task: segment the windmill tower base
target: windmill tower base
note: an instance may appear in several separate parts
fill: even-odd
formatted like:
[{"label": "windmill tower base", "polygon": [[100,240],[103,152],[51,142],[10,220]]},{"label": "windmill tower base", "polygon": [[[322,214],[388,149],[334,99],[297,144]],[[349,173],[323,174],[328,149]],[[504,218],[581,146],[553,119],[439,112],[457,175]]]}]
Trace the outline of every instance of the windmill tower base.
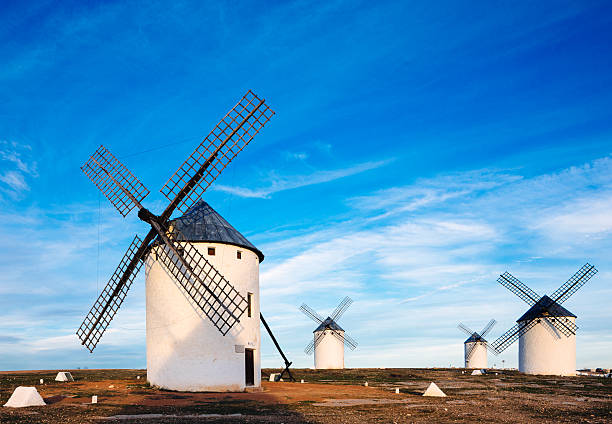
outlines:
[{"label": "windmill tower base", "polygon": [[[146,262],[146,333],[147,355],[147,379],[150,384],[165,389],[180,391],[210,391],[223,392],[259,388],[261,384],[260,352],[259,287],[258,274],[259,260],[257,255],[249,250],[239,249],[235,246],[210,242],[193,244],[235,287],[244,297],[251,296],[251,314],[243,314],[238,324],[224,336],[216,329],[206,317],[201,316],[191,304],[188,297],[155,258],[155,247]],[[215,256],[208,256],[208,248],[215,248]],[[236,250],[241,250],[241,258],[237,259]]]},{"label": "windmill tower base", "polygon": [[[322,338],[316,346],[314,352],[315,369],[344,369],[344,343],[334,336],[330,330],[325,330]],[[314,331],[314,338],[317,339],[321,331]],[[343,335],[345,331],[338,331],[338,333]]]},{"label": "windmill tower base", "polygon": [[[558,332],[553,325],[548,324],[546,320],[542,320],[519,338],[519,371],[527,374],[546,375],[571,376],[576,375],[576,339],[575,335],[568,337]],[[567,317],[571,322],[575,322],[575,317]]]},{"label": "windmill tower base", "polygon": [[[485,344],[481,342],[465,342],[464,345],[464,358],[465,368],[483,369],[487,367],[487,350]],[[468,359],[468,352],[472,351],[470,356]]]}]

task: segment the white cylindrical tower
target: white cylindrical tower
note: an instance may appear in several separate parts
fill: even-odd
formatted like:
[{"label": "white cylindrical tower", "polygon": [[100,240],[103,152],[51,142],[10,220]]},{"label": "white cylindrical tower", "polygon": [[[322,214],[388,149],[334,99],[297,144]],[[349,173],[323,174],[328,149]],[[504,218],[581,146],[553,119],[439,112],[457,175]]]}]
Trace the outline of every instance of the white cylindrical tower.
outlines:
[{"label": "white cylindrical tower", "polygon": [[564,324],[575,323],[576,316],[560,305],[554,304],[551,311],[545,310],[537,306],[541,303],[553,302],[545,295],[539,302],[517,321],[522,325],[526,325],[536,319],[536,323],[529,330],[519,337],[519,371],[528,374],[571,376],[576,374],[576,339],[575,335],[566,336],[553,324],[551,320],[560,320],[560,325]]},{"label": "white cylindrical tower", "polygon": [[264,259],[261,253],[207,204],[201,201],[189,210],[184,216],[173,221],[172,225],[179,229],[184,237],[213,265],[248,302],[247,311],[240,317],[240,321],[224,337],[215,327],[156,258],[155,250],[163,247],[158,246],[153,248],[146,261],[146,331],[147,353],[147,378],[150,384],[166,389],[181,391],[241,391],[248,387],[260,387],[259,262]]},{"label": "white cylindrical tower", "polygon": [[464,342],[464,358],[465,368],[483,369],[487,368],[487,355],[486,342],[479,340],[473,335]]},{"label": "white cylindrical tower", "polygon": [[[317,329],[314,333],[314,340],[319,340],[314,349],[314,359],[315,369],[344,369],[344,342],[332,334],[332,330],[326,328],[324,329]],[[344,330],[333,330],[340,335],[344,336]]]}]

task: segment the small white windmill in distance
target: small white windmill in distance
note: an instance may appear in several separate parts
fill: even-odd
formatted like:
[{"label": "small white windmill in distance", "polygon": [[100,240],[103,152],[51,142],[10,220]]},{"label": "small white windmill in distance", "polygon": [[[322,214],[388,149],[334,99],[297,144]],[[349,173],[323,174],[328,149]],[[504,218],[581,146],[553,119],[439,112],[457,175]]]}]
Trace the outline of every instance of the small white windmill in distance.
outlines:
[{"label": "small white windmill in distance", "polygon": [[487,368],[487,349],[497,355],[497,352],[490,346],[485,337],[497,322],[493,318],[483,329],[480,333],[472,331],[468,327],[461,323],[459,323],[458,328],[466,333],[469,337],[464,343],[464,362],[465,368],[476,368],[480,369]]},{"label": "small white windmill in distance", "polygon": [[520,281],[507,272],[501,275],[497,281],[532,307],[524,315],[519,318],[514,326],[492,343],[492,347],[499,353],[503,351],[518,339],[519,343],[519,371],[528,374],[535,374],[569,376],[576,374],[576,339],[575,335],[578,328],[575,323],[576,316],[560,305],[562,304],[599,271],[592,265],[587,263],[550,296],[540,296]]},{"label": "small white windmill in distance", "polygon": [[318,327],[313,332],[313,340],[305,347],[305,352],[309,355],[314,352],[314,359],[315,369],[344,369],[344,346],[346,345],[349,349],[354,350],[358,343],[344,332],[337,322],[344,313],[353,302],[349,297],[345,297],[331,315],[324,319],[315,311],[305,304],[301,305],[300,310],[307,316],[317,323]]}]

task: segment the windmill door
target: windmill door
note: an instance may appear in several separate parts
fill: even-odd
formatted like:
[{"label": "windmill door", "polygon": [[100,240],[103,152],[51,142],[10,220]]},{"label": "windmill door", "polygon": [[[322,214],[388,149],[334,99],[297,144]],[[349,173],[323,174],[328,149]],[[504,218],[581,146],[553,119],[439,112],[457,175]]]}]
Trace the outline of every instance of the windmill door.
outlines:
[{"label": "windmill door", "polygon": [[254,353],[253,349],[245,349],[245,378],[246,386],[254,386]]}]

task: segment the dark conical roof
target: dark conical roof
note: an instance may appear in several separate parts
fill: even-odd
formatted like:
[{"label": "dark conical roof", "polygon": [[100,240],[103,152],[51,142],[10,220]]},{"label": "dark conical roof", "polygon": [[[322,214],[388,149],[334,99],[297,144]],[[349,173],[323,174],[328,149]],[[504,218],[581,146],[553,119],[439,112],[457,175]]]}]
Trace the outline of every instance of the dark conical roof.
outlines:
[{"label": "dark conical roof", "polygon": [[538,318],[550,316],[559,317],[576,317],[576,316],[544,294],[537,303],[530,308],[526,313],[517,320],[517,322],[528,321]]},{"label": "dark conical roof", "polygon": [[474,332],[464,343],[482,342],[486,342],[486,340],[481,337],[478,333]]},{"label": "dark conical roof", "polygon": [[339,331],[345,332],[344,331],[331,317],[327,317],[313,332],[316,332],[323,331],[327,329]]},{"label": "dark conical roof", "polygon": [[183,241],[198,242],[213,242],[229,244],[245,248],[252,251],[258,255],[260,263],[264,258],[264,254],[251,243],[207,203],[201,200],[194,205],[182,216],[171,221],[170,226],[180,230]]}]

